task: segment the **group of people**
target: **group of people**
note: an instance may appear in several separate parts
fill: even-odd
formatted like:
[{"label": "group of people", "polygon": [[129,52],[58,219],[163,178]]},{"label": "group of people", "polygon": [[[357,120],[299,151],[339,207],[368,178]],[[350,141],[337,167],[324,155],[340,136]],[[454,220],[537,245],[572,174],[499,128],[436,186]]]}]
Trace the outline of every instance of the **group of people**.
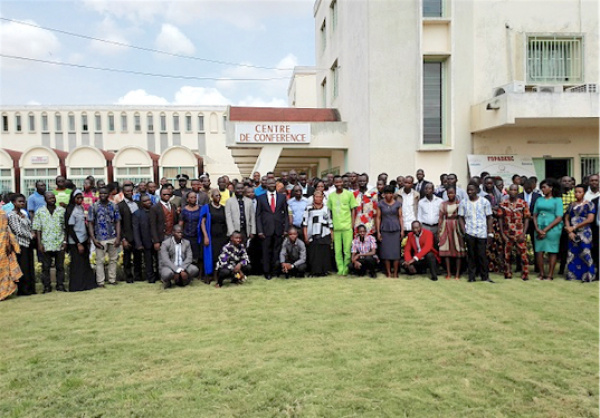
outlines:
[{"label": "group of people", "polygon": [[163,177],[159,186],[152,182],[102,184],[88,176],[81,189],[61,175],[56,178],[56,187],[49,191],[44,181],[37,181],[35,192],[28,197],[13,193],[4,198],[0,216],[0,301],[17,291],[18,295],[36,294],[35,249],[41,265],[41,281],[44,293],[52,291],[50,269],[56,267],[56,291],[65,291],[65,253],[69,253],[69,291],[80,291],[117,284],[117,261],[122,250],[124,277],[129,284],[144,279],[153,284],[160,279],[165,289],[174,285],[185,286],[197,277],[220,288],[226,280],[242,284],[249,274],[286,277],[323,276],[333,273],[375,277],[380,269],[388,277],[397,277],[403,269],[407,274],[426,273],[436,281],[444,258],[446,279],[459,279],[466,259],[469,282],[480,279],[491,282],[489,271],[504,273],[506,279],[513,277],[512,260],[516,253],[516,266],[523,280],[528,280],[527,235],[534,247],[539,280],[553,279],[558,258],[561,254],[559,275],[566,269],[566,280],[594,281],[597,277],[598,253],[598,175],[589,176],[578,186],[571,177],[543,180],[537,190],[537,179],[515,175],[510,186],[486,173],[471,178],[465,190],[457,185],[457,175],[442,175],[438,186],[426,180],[424,170],[388,182],[388,175],[382,172],[373,187],[366,173],[327,174],[322,180],[291,170],[276,178],[273,172],[232,181],[226,176],[219,177],[213,189],[208,173],[190,181],[186,174],[178,175],[176,188]]}]

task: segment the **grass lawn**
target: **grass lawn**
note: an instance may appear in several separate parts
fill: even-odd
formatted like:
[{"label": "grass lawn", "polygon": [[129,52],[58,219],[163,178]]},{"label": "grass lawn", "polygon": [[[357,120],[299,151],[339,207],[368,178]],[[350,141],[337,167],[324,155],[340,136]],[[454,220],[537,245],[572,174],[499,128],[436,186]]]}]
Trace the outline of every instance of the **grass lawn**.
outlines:
[{"label": "grass lawn", "polygon": [[162,290],[160,284],[135,283],[73,294],[57,293],[10,299],[0,304],[3,321],[1,336],[3,352],[0,367],[0,416],[89,417],[222,417],[320,416],[425,417],[587,417],[598,416],[599,285],[560,281],[548,282],[495,279],[497,284],[446,281],[430,282],[427,278],[386,280],[380,276],[377,280],[338,278],[292,280],[251,278],[248,284],[217,289],[195,282],[190,288]]}]

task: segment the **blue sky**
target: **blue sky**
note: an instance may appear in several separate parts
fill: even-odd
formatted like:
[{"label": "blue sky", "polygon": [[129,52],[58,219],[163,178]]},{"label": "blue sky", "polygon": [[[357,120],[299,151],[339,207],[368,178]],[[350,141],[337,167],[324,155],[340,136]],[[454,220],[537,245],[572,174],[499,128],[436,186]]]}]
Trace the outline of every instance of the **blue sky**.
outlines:
[{"label": "blue sky", "polygon": [[[148,104],[285,106],[290,71],[225,65],[168,56],[71,36],[3,20],[0,24],[0,50],[2,54],[85,65],[163,74],[220,78],[281,78],[277,80],[253,82],[171,79],[74,68],[0,58],[0,105],[44,104]],[[274,68],[292,68],[297,65],[314,66],[313,0],[153,1],[82,0],[78,1],[11,1],[1,0],[0,17],[107,40],[207,59]]]}]

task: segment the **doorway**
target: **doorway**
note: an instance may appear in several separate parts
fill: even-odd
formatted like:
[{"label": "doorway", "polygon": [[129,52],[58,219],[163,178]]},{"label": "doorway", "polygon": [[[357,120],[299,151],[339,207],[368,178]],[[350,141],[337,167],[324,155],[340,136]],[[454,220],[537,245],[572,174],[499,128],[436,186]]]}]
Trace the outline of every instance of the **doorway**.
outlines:
[{"label": "doorway", "polygon": [[559,179],[564,176],[570,176],[572,171],[571,168],[571,158],[554,158],[552,159],[545,159],[545,178],[551,177],[557,179]]}]

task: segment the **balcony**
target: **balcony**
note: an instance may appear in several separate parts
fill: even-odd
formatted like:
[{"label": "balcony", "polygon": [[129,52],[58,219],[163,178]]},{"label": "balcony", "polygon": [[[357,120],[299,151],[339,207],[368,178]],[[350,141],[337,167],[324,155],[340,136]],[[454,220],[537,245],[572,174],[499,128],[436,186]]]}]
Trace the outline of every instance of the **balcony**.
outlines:
[{"label": "balcony", "polygon": [[542,91],[520,92],[506,92],[476,105],[471,107],[471,132],[475,133],[505,127],[525,127],[529,128],[542,127],[598,127],[600,114],[599,109],[599,94],[595,88],[573,88],[562,91],[562,88],[541,88]]}]

